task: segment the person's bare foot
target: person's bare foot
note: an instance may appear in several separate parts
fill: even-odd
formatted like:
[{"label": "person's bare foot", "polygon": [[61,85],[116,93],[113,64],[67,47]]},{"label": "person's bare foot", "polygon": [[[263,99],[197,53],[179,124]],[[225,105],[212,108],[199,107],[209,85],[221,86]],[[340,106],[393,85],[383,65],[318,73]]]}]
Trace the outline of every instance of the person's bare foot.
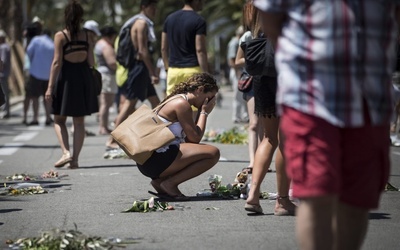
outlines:
[{"label": "person's bare foot", "polygon": [[260,203],[260,194],[258,192],[254,193],[250,192],[252,191],[251,189],[249,193],[248,194],[248,198],[247,196],[246,203],[248,204],[255,205],[259,205]]},{"label": "person's bare foot", "polygon": [[166,193],[160,185],[162,181],[163,183],[163,179],[158,178],[160,179],[153,179],[150,183],[157,192],[157,193],[162,194],[166,194],[167,192]]},{"label": "person's bare foot", "polygon": [[160,188],[166,192],[169,196],[174,197],[181,196],[183,195],[176,185],[172,184],[169,180],[163,180],[160,184]]}]

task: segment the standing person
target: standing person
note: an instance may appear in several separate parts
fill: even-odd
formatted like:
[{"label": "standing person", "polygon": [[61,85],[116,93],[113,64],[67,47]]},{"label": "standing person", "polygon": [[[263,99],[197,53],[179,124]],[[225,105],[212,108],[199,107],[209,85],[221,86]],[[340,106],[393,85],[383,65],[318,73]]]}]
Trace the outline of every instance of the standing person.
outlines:
[{"label": "standing person", "polygon": [[237,52],[239,45],[239,38],[243,35],[244,31],[243,26],[239,26],[235,32],[235,36],[232,37],[228,44],[227,49],[227,59],[230,71],[229,72],[229,78],[234,94],[233,102],[233,106],[232,121],[235,123],[249,122],[249,116],[246,105],[246,101],[243,98],[243,93],[238,90],[238,80],[242,72],[242,67],[236,66],[235,61]]},{"label": "standing person", "polygon": [[[254,112],[262,126],[262,139],[257,148],[254,157],[254,163],[252,171],[252,175],[251,186],[245,206],[245,210],[251,212],[262,213],[263,211],[260,205],[260,188],[274,156],[275,151],[277,150],[275,160],[277,191],[278,196],[276,200],[274,211],[274,215],[281,216],[294,215],[295,209],[295,205],[289,200],[289,191],[290,181],[286,175],[284,159],[281,152],[281,148],[280,137],[278,132],[280,119],[276,112],[275,97],[276,99],[277,77],[273,76],[253,75],[253,81],[254,101],[255,105]],[[250,33],[242,36],[248,40],[240,42],[245,42],[251,39],[264,36],[261,26],[261,21],[259,15],[259,11],[252,5],[252,1],[249,1],[246,7],[251,14]],[[243,51],[240,47],[237,57],[242,59],[242,64],[244,64]]]},{"label": "standing person", "polygon": [[[255,153],[260,142],[261,142],[263,133],[263,127],[259,118],[256,114],[255,111],[254,84],[252,84],[252,88],[249,92],[243,93],[242,97],[246,102],[248,115],[249,119],[249,123],[247,128],[248,134],[249,165],[241,171],[246,171],[250,174],[252,174],[253,167],[254,165]],[[238,45],[251,39],[252,39],[252,35],[251,31],[254,24],[253,20],[255,15],[254,14],[255,9],[251,2],[249,1],[243,5],[243,15],[242,17],[244,30],[246,30],[239,39]],[[245,64],[244,53],[240,46],[238,46],[236,51],[236,55],[235,62],[236,67],[241,67],[243,72],[245,70],[244,67]],[[270,167],[268,170],[270,171]]]},{"label": "standing person", "polygon": [[[115,121],[115,127],[121,123],[135,110],[135,106],[138,100],[143,101],[148,99],[152,107],[154,107],[160,102],[153,84],[157,84],[159,80],[155,66],[153,64],[151,55],[154,51],[152,44],[157,40],[154,31],[154,25],[152,20],[156,16],[157,0],[141,0],[140,6],[141,8],[141,12],[131,18],[122,26],[121,30],[130,25],[131,25],[130,33],[132,44],[136,53],[136,57],[129,67],[128,72],[128,78],[121,88],[121,95],[124,95],[125,101],[121,104],[119,112]],[[105,145],[109,148],[118,148],[118,146],[111,136]]]},{"label": "standing person", "polygon": [[288,173],[292,179],[293,196],[298,197],[300,201],[296,219],[296,232],[300,249],[360,249],[367,232],[369,211],[378,207],[381,194],[387,181],[390,169],[389,144],[389,126],[393,107],[391,77],[394,68],[396,39],[398,35],[398,29],[400,1],[353,0],[321,1],[317,0],[301,1],[287,1],[257,0],[254,4],[262,10],[263,23],[266,33],[277,44],[276,59],[279,75],[279,86],[277,96],[277,102],[282,112],[281,128],[285,139],[284,145]]},{"label": "standing person", "polygon": [[[213,145],[199,144],[205,132],[208,114],[215,108],[216,100],[216,95],[219,88],[214,77],[207,73],[196,73],[176,86],[171,93],[161,102],[158,115],[161,120],[167,123],[172,122],[169,128],[176,138],[173,142],[155,151],[152,155],[143,165],[137,164],[139,171],[146,176],[152,179],[151,184],[159,194],[175,200],[188,200],[188,197],[184,196],[178,188],[180,184],[203,173],[211,168],[218,162],[220,154],[219,150]],[[195,106],[198,111],[198,118],[195,122],[192,117],[193,112],[191,106]]]},{"label": "standing person", "polygon": [[101,33],[99,29],[99,25],[96,21],[92,20],[89,20],[85,22],[83,26],[83,29],[88,31],[89,33],[89,39],[92,40],[93,43],[96,43],[96,39],[97,41],[98,37],[101,37]]},{"label": "standing person", "polygon": [[5,30],[0,30],[0,60],[2,63],[2,70],[0,70],[0,86],[4,96],[4,102],[2,118],[4,119],[10,117],[10,92],[8,84],[8,78],[10,74],[11,66],[11,50],[9,45],[6,41],[7,34],[3,31]]},{"label": "standing person", "polygon": [[[30,61],[29,74],[29,79],[26,85],[26,99],[31,100],[33,109],[33,120],[26,125],[38,125],[39,105],[39,97],[43,95],[43,105],[46,117],[45,125],[50,125],[54,121],[51,117],[51,104],[45,100],[44,96],[48,86],[51,65],[53,60],[54,52],[54,43],[52,39],[50,30],[44,30],[43,34],[33,37],[28,46],[26,52]],[[24,123],[27,123],[27,115],[29,104],[24,107]]]},{"label": "standing person", "polygon": [[[97,22],[93,20],[87,20],[83,25],[83,30],[87,31],[89,43],[96,44],[97,39],[101,36],[100,29],[99,31],[99,26]],[[97,135],[93,132],[86,129],[85,130],[85,135],[88,136],[94,136]],[[73,135],[74,131],[74,126],[72,123],[70,130],[72,135]]]},{"label": "standing person", "polygon": [[117,31],[113,27],[109,26],[105,26],[100,30],[101,34],[101,38],[97,42],[94,49],[94,53],[96,58],[97,65],[97,69],[102,75],[102,90],[100,96],[99,123],[100,121],[99,134],[104,135],[110,134],[111,130],[108,128],[109,118],[109,110],[113,103],[118,89],[115,73],[117,68],[115,51],[113,45],[115,39],[117,35]]},{"label": "standing person", "polygon": [[205,19],[195,12],[202,10],[204,2],[203,0],[184,0],[184,6],[182,9],[172,13],[165,20],[162,34],[161,49],[162,56],[167,73],[167,95],[170,94],[174,86],[188,77],[195,73],[208,72],[208,63],[206,45],[206,35],[207,27]]},{"label": "standing person", "polygon": [[[84,142],[85,134],[84,116],[98,112],[98,102],[91,68],[94,64],[94,58],[93,51],[94,45],[88,38],[88,32],[81,28],[84,12],[82,6],[76,0],[72,0],[66,7],[64,12],[65,28],[54,35],[55,50],[53,62],[51,66],[50,77],[47,91],[45,96],[46,100],[52,102],[52,112],[54,115],[54,126],[63,154],[61,158],[55,163],[55,167],[59,168],[69,163],[69,168],[74,169],[79,167],[78,160]],[[66,122],[67,116],[72,116],[74,126],[73,141],[73,151],[71,155]]]},{"label": "standing person", "polygon": [[[30,80],[29,72],[30,68],[30,61],[28,53],[25,53],[24,64],[24,70],[25,92],[25,97],[23,103],[23,117],[22,124],[29,125],[37,125],[39,124],[37,119],[38,117],[35,118],[35,110],[38,110],[38,98],[32,96],[32,89],[36,89],[37,84],[33,85]],[[32,21],[24,30],[24,47],[26,51],[30,43],[34,37],[42,34],[43,28],[43,21],[39,17],[35,16]],[[33,109],[34,113],[34,117],[33,121],[28,124],[27,121],[27,117],[29,109],[31,102],[32,102]]]}]

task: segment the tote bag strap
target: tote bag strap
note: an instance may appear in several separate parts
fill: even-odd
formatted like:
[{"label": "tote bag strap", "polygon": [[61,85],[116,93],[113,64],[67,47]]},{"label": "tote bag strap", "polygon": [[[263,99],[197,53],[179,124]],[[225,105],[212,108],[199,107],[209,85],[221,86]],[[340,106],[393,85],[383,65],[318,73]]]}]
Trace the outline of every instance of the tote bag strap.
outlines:
[{"label": "tote bag strap", "polygon": [[153,112],[158,115],[158,113],[164,105],[165,105],[169,102],[180,97],[185,98],[183,99],[187,100],[186,96],[183,94],[177,94],[176,96],[172,97],[171,98],[167,100],[163,103],[159,105],[153,109]]}]

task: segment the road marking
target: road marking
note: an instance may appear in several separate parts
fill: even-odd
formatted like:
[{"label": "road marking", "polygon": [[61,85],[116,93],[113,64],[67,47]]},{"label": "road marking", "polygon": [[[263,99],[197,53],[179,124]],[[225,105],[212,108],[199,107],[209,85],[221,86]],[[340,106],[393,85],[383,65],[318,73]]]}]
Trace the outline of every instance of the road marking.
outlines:
[{"label": "road marking", "polygon": [[400,155],[400,152],[393,152],[393,154],[398,155]]},{"label": "road marking", "polygon": [[22,145],[23,147],[23,143],[7,143],[2,147],[0,149],[0,155],[11,155],[15,153]]},{"label": "road marking", "polygon": [[32,132],[24,132],[20,134],[15,137],[14,137],[13,141],[28,141],[35,137],[38,133],[39,132],[36,131]]}]

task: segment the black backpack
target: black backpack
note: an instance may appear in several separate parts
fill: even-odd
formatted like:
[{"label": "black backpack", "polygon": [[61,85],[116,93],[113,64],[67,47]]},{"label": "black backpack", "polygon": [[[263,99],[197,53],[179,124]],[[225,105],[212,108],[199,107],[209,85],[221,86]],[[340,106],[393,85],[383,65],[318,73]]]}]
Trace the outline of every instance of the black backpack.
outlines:
[{"label": "black backpack", "polygon": [[119,64],[126,68],[129,68],[135,60],[136,55],[136,51],[132,43],[131,37],[130,34],[130,30],[132,26],[132,23],[121,30],[119,36],[118,46],[116,54],[116,59]]}]

